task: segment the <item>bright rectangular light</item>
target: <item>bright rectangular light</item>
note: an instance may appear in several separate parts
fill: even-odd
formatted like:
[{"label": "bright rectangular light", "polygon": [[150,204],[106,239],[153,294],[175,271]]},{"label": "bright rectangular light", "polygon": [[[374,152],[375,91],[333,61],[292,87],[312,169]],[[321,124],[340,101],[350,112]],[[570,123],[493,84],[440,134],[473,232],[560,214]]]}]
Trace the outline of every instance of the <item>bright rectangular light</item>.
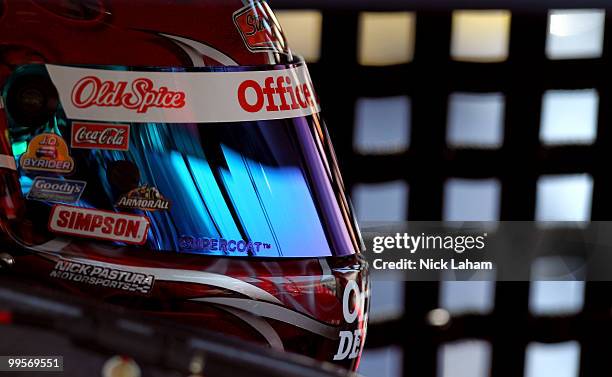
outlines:
[{"label": "bright rectangular light", "polygon": [[456,60],[461,61],[484,62],[496,62],[505,61],[508,56],[509,39],[511,18],[511,12],[506,10],[487,10],[469,11],[463,10],[453,12],[452,25],[451,50],[451,56]]},{"label": "bright rectangular light", "polygon": [[306,61],[311,62],[319,61],[320,55],[322,20],[321,12],[313,10],[285,10],[275,12],[278,20],[282,27],[290,47],[293,52],[304,57]]},{"label": "bright rectangular light", "polygon": [[372,66],[381,66],[407,63],[412,60],[414,51],[415,17],[414,13],[408,12],[364,12],[360,14],[359,23],[359,47],[358,60],[361,65]]},{"label": "bright rectangular light", "polygon": [[576,9],[571,10],[552,10],[549,12],[548,29],[548,34],[546,44],[546,54],[551,59],[597,58],[602,56],[605,21],[605,10],[589,9],[584,10]]}]

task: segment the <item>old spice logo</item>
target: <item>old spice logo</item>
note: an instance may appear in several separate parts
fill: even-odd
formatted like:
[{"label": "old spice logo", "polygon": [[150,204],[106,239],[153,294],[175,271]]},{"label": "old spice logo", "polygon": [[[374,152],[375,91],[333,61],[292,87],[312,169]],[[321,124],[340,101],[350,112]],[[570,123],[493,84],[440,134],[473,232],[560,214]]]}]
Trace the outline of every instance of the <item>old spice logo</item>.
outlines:
[{"label": "old spice logo", "polygon": [[252,80],[247,80],[241,83],[238,88],[238,100],[242,109],[250,113],[254,113],[262,111],[265,105],[265,111],[270,112],[274,112],[296,110],[311,108],[316,108],[319,100],[315,93],[311,91],[312,85],[309,83],[298,82],[294,84],[289,76],[281,76],[277,77],[269,76],[264,81],[263,87],[259,82]]},{"label": "old spice logo", "polygon": [[108,124],[86,123],[73,122],[72,127],[72,139],[71,143],[73,148],[114,150],[125,151],[129,150],[129,142],[130,126],[123,124]]},{"label": "old spice logo", "polygon": [[181,91],[173,91],[164,86],[156,90],[152,80],[144,77],[135,79],[130,82],[126,81],[104,81],[95,76],[88,76],[79,80],[75,85],[72,91],[71,96],[72,102],[75,107],[83,109],[94,106],[105,107],[122,107],[131,110],[136,110],[137,113],[146,113],[149,108],[181,108],[185,106],[185,93]]}]

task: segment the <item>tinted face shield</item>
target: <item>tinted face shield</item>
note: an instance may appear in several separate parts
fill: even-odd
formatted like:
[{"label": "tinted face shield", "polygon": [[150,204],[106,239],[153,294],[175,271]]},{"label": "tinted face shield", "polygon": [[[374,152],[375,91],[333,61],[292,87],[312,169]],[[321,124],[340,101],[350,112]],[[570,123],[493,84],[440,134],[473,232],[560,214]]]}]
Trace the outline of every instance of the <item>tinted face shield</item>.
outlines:
[{"label": "tinted face shield", "polygon": [[[305,65],[298,64],[252,67],[165,68],[81,67],[46,65],[23,66],[6,83],[3,95],[11,151],[3,152],[14,157],[21,200],[5,201],[10,236],[22,245],[33,246],[68,238],[73,242],[110,244],[119,247],[135,247],[158,251],[244,257],[322,257],[355,254],[362,244],[347,201],[328,135],[319,116],[319,105]],[[6,163],[3,171],[12,171],[11,163]]]}]

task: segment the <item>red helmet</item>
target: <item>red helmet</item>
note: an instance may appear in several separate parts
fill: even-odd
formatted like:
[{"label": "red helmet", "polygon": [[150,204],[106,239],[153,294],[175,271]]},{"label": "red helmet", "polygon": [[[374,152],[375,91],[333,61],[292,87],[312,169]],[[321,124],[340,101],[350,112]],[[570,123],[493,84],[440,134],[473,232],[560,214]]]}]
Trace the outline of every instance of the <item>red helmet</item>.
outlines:
[{"label": "red helmet", "polygon": [[367,267],[361,256],[362,243],[342,183],[328,135],[319,114],[320,107],[304,61],[292,55],[273,13],[264,1],[199,0],[175,2],[132,0],[0,0],[0,133],[0,222],[3,248],[15,258],[11,270],[29,280],[81,295],[92,296],[150,315],[207,328],[356,369],[366,333],[369,298]]}]

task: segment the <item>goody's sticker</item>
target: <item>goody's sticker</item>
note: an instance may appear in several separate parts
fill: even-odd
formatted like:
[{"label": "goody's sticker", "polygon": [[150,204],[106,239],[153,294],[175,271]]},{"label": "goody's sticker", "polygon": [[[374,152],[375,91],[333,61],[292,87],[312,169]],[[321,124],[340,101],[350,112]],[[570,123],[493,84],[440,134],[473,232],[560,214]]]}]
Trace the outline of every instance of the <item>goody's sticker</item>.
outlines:
[{"label": "goody's sticker", "polygon": [[74,160],[70,155],[66,142],[58,135],[50,133],[44,133],[34,137],[29,143],[26,152],[20,157],[20,167],[27,172],[48,172],[60,174],[69,174],[73,172],[74,168]]},{"label": "goody's sticker", "polygon": [[43,177],[39,176],[34,179],[31,189],[27,195],[27,199],[47,202],[68,203],[75,203],[79,201],[86,187],[87,183],[83,181],[71,180],[49,177]]},{"label": "goody's sticker", "polygon": [[146,242],[149,227],[150,223],[147,217],[129,214],[63,205],[55,205],[52,209],[48,226],[50,231],[59,234],[119,242],[130,244],[141,245]]}]

